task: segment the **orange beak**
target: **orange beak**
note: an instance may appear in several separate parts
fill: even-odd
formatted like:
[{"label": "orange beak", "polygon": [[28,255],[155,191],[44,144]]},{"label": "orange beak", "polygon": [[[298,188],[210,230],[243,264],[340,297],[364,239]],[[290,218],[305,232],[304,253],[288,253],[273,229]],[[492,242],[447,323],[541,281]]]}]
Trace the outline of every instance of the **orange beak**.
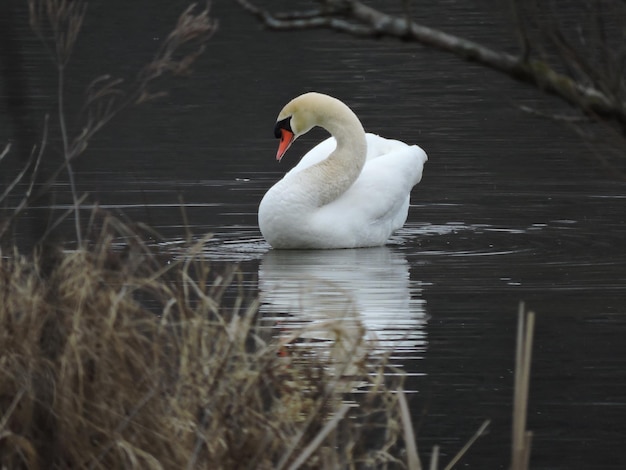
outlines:
[{"label": "orange beak", "polygon": [[294,140],[294,134],[287,129],[281,128],[280,130],[281,132],[280,141],[276,157],[276,159],[280,162],[283,156],[286,152]]}]

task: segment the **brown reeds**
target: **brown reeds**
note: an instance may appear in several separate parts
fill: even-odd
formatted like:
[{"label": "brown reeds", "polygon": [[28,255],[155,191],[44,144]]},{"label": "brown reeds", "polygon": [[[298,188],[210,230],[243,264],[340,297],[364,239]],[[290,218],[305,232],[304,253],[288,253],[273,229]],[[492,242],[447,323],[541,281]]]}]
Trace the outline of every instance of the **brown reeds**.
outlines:
[{"label": "brown reeds", "polygon": [[[102,220],[95,236],[76,251],[58,252],[56,261],[44,275],[36,259],[12,253],[0,257],[0,467],[9,469],[66,468],[212,468],[288,469],[307,468],[421,468],[409,409],[400,381],[390,383],[385,357],[374,350],[375,345],[356,337],[352,322],[327,322],[330,349],[354,348],[354,361],[345,361],[351,354],[320,354],[320,344],[308,343],[305,326],[300,337],[291,331],[288,344],[278,332],[262,327],[257,316],[258,300],[246,292],[236,265],[216,271],[201,257],[203,241],[190,245],[175,257],[144,242],[147,227],[131,227],[110,216],[92,216],[92,234],[97,220]],[[520,307],[514,407],[512,469],[528,469],[531,435],[525,428],[533,318]],[[488,426],[488,420],[444,468],[452,468]],[[438,448],[434,448],[429,469],[439,468]]]},{"label": "brown reeds", "polygon": [[[301,343],[282,354],[285,342],[261,332],[257,326],[257,301],[240,287],[240,275],[235,267],[215,273],[208,263],[195,257],[201,246],[191,246],[180,258],[166,258],[142,241],[141,233],[116,219],[105,217],[96,238],[75,251],[57,253],[58,260],[44,276],[35,260],[13,253],[0,259],[0,467],[9,469],[28,468],[217,468],[382,468],[399,463],[398,440],[402,434],[396,396],[386,382],[383,359],[351,364],[349,377],[344,377],[326,358]],[[353,389],[345,383],[360,383],[362,392],[351,396]]]}]

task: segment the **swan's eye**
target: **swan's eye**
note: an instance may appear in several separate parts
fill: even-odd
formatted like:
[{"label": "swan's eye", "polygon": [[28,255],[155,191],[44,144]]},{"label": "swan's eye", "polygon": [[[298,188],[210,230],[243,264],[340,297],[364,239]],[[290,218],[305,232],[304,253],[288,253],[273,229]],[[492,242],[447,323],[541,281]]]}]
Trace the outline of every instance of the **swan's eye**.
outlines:
[{"label": "swan's eye", "polygon": [[276,138],[281,138],[282,136],[281,129],[283,129],[287,130],[291,133],[293,134],[290,123],[291,119],[291,116],[288,117],[277,122],[276,123],[274,129],[274,134]]}]

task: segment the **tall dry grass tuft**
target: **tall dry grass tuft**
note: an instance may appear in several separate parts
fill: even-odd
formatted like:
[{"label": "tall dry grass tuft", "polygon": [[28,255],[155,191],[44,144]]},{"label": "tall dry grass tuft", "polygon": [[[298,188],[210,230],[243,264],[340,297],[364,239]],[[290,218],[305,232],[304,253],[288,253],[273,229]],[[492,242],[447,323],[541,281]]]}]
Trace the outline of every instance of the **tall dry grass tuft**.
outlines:
[{"label": "tall dry grass tuft", "polygon": [[[202,247],[190,245],[183,257],[166,259],[155,249],[143,242],[140,230],[105,216],[96,235],[76,251],[57,253],[58,258],[44,277],[36,260],[16,254],[0,257],[0,467],[5,468],[155,468],[267,469],[282,468],[385,468],[398,463],[401,428],[396,396],[385,382],[384,359],[351,364],[349,377],[342,376],[332,364],[303,343],[284,354],[285,343],[264,334],[257,325],[257,303],[252,297],[247,297],[236,268],[217,273],[195,255]],[[346,385],[360,383],[361,394]]]}]

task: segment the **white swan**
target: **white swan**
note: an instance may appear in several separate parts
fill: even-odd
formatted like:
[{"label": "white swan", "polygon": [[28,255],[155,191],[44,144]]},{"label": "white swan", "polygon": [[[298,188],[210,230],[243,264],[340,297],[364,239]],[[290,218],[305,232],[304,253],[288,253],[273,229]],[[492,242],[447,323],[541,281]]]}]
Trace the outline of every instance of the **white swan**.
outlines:
[{"label": "white swan", "polygon": [[317,126],[326,129],[333,136],[315,147],[304,156],[301,161],[267,192],[260,203],[258,215],[260,232],[272,247],[284,249],[323,249],[379,246],[385,244],[391,234],[405,223],[408,214],[410,191],[421,179],[423,166],[428,157],[420,147],[366,133],[356,115],[343,103],[337,99],[320,93],[307,93],[290,101],[279,114],[275,128],[275,136],[281,139],[276,157],[279,161],[295,139]]}]

